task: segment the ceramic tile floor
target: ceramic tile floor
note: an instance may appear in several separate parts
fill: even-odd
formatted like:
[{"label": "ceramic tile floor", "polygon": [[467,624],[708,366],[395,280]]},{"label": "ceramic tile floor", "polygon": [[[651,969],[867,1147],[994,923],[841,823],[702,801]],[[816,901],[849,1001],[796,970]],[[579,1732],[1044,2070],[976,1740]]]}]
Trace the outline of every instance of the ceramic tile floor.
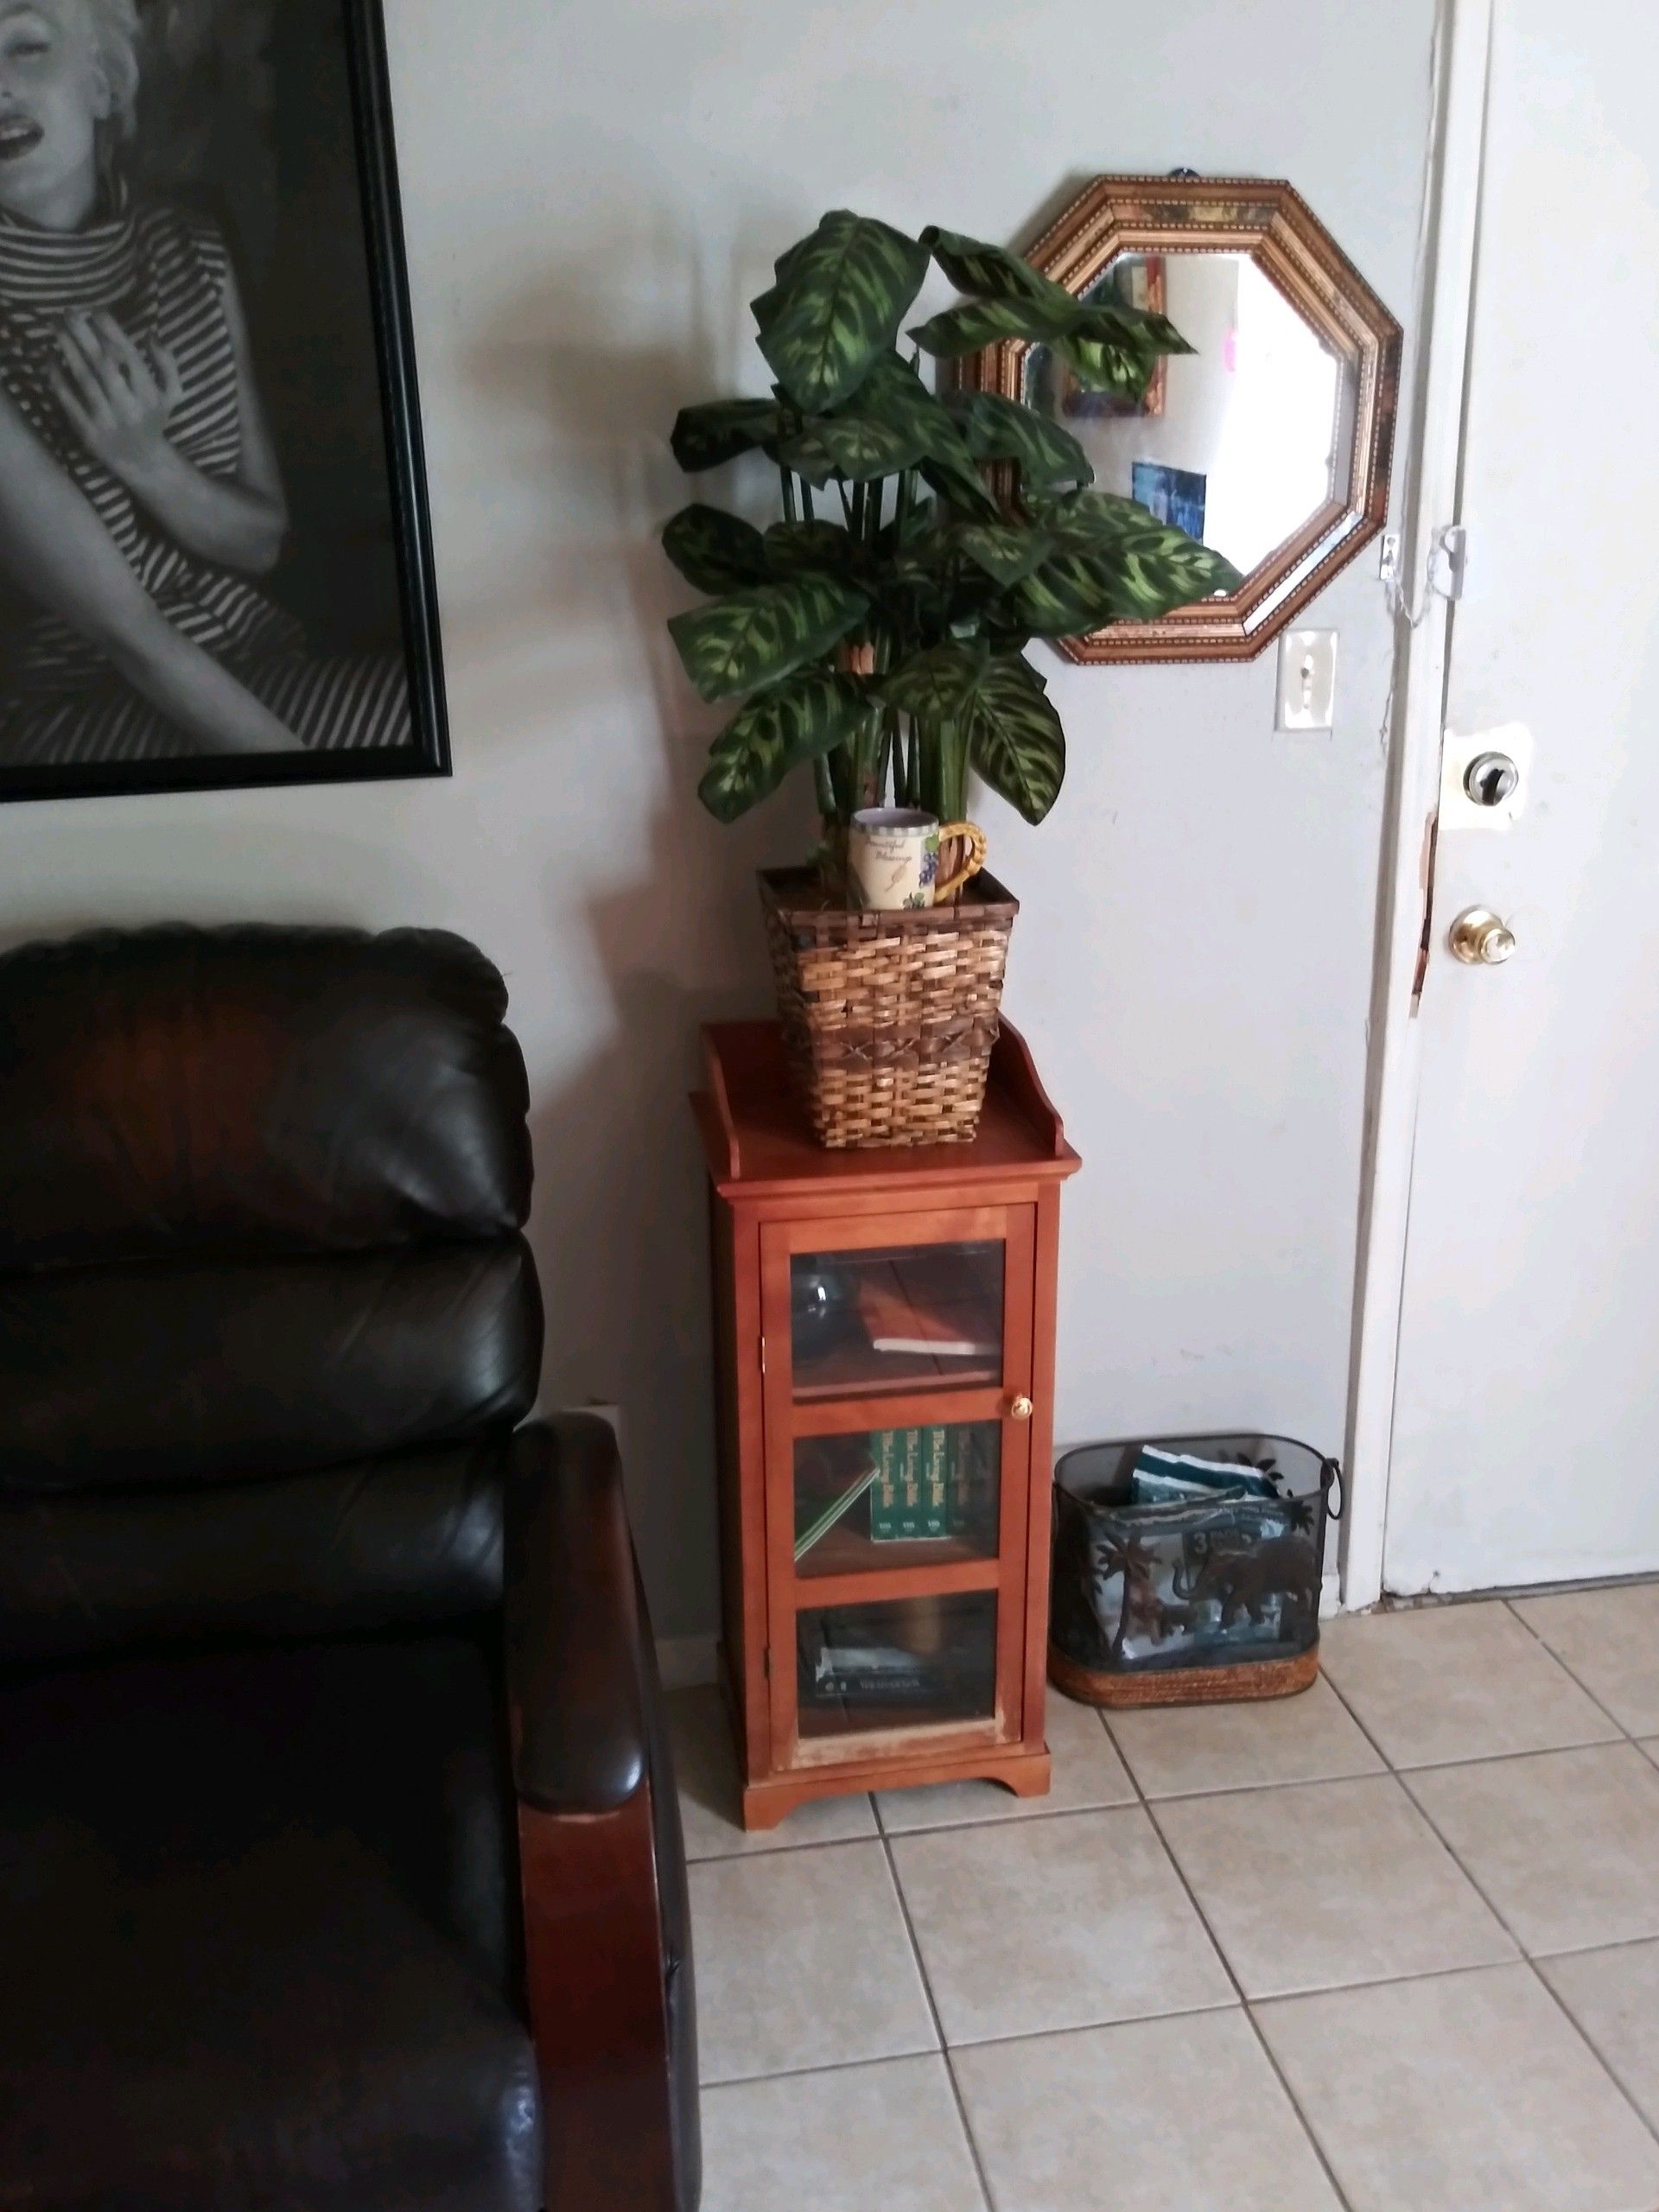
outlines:
[{"label": "ceramic tile floor", "polygon": [[1325,1680],[1306,1697],[1276,1705],[1102,1717],[1050,1694],[1054,1796],[1033,1807],[981,1784],[830,1802],[750,1839],[735,1827],[734,1766],[715,1693],[684,1691],[671,1700],[689,1853],[700,2005],[708,2212],[1659,2212],[1659,1584],[1344,1619],[1326,1630]]}]

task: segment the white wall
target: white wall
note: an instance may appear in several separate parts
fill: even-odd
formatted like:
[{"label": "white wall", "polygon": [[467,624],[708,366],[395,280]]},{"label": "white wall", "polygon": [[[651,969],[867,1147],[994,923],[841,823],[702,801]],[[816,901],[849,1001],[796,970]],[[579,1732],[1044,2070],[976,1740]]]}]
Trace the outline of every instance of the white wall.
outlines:
[{"label": "white wall", "polygon": [[[660,626],[684,596],[654,549],[652,529],[684,495],[663,442],[677,404],[756,379],[744,310],[777,252],[832,204],[1018,240],[1088,174],[1108,168],[1288,175],[1397,313],[1408,311],[1426,129],[1431,0],[386,0],[457,760],[454,781],[15,806],[0,811],[0,930],[8,937],[166,915],[435,923],[470,933],[505,968],[532,1077],[540,1180],[533,1228],[551,1311],[548,1398],[622,1402],[642,1550],[661,1633],[694,1633],[714,1621],[709,1342],[699,1170],[683,1104],[701,1020],[765,1009],[767,994],[751,868],[799,854],[808,823],[788,801],[733,833],[704,819],[691,797],[709,716],[680,682]],[[1152,1427],[1259,1421],[1339,1447],[1344,1395],[1389,629],[1369,559],[1319,601],[1317,618],[1342,630],[1341,709],[1334,742],[1274,739],[1272,659],[1241,668],[1084,671],[1047,664],[1073,756],[1057,815],[1035,834],[986,799],[995,868],[1024,899],[1007,993],[1086,1161],[1066,1200],[1058,1432],[1066,1440]]]}]

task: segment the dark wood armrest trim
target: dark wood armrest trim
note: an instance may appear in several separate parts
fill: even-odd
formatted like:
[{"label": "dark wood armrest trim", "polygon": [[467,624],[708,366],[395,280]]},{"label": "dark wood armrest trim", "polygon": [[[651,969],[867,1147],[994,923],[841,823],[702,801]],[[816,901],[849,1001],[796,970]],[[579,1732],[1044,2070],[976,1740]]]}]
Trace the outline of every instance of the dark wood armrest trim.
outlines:
[{"label": "dark wood armrest trim", "polygon": [[514,1777],[520,1802],[547,1813],[613,1813],[642,1789],[647,1768],[646,1700],[651,1666],[615,1440],[610,1427],[593,1416],[573,1416],[526,1427],[515,1437],[507,1524],[506,1615],[508,1688],[512,1714]]},{"label": "dark wood armrest trim", "polygon": [[542,2094],[546,2143],[547,2212],[677,2212],[680,2199],[670,2087],[670,2025],[652,1824],[652,1787],[648,1779],[617,1810],[596,1815],[555,1815],[520,1804],[519,1834],[524,1910],[527,1995]]}]

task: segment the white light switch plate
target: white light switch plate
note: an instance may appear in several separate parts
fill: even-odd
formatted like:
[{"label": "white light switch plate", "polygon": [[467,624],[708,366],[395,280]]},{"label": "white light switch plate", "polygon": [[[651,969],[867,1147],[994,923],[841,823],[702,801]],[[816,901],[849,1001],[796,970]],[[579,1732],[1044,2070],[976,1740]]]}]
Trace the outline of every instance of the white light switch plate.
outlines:
[{"label": "white light switch plate", "polygon": [[1327,733],[1334,728],[1338,633],[1332,630],[1296,629],[1285,632],[1280,646],[1276,728],[1282,733]]}]

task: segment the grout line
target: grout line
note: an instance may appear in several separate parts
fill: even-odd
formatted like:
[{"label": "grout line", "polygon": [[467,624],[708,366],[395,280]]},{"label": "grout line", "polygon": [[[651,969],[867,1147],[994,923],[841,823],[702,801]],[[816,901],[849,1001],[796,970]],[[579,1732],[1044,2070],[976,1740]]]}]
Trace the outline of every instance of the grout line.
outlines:
[{"label": "grout line", "polygon": [[949,2046],[947,2053],[998,2049],[1017,2044],[1106,2032],[1121,2028],[1151,2025],[1164,2020],[1195,2018],[1219,2013],[1229,2013],[1239,2008],[1231,1998],[1203,2004],[1182,2005],[1168,2012],[1140,2012],[1112,2018],[1084,2019],[1050,2028],[1024,2027],[1014,2031],[974,2037]]},{"label": "grout line", "polygon": [[1621,1732],[1617,1735],[1602,1736],[1586,1740],[1538,1745],[1510,1751],[1481,1753],[1432,1760],[1417,1760],[1391,1766],[1391,1771],[1402,1777],[1412,1774],[1428,1775],[1459,1768],[1516,1762],[1522,1759],[1559,1756],[1583,1751],[1620,1748],[1630,1740]]},{"label": "grout line", "polygon": [[1599,2052],[1541,1972],[1535,1957],[1505,1915],[1440,1828],[1428,1808],[1424,1806],[1410,1789],[1408,1775],[1401,1777],[1408,1794],[1456,1865],[1520,1950],[1521,1960],[1573,2032],[1578,2037],[1649,2136],[1659,2142],[1659,2126],[1651,2121]]},{"label": "grout line", "polygon": [[1351,2212],[1351,2201],[1343,2189],[1326,2151],[1301,2104],[1287,2074],[1255,2017],[1242,1984],[1192,1886],[1157,1820],[1154,1807],[1142,1798],[1145,1809],[1162,1849],[1236,1992],[1239,2005],[1262,2053],[1279,2083],[1340,2206]]},{"label": "grout line", "polygon": [[1046,2029],[1023,2028],[1014,2032],[979,2037],[963,2043],[844,2059],[827,2059],[804,2065],[781,2068],[759,2074],[710,2078],[699,2083],[701,2089],[748,2086],[757,2082],[797,2079],[823,2073],[837,2073],[909,2060],[940,2057],[949,2060],[952,2052],[995,2050],[1016,2044],[1149,2025],[1166,2019],[1191,2019],[1241,2010],[1233,1999],[1198,2005],[1185,2005],[1167,2012],[1140,2013],[1114,2019],[1088,2020]]},{"label": "grout line", "polygon": [[848,2073],[870,2068],[937,2058],[943,2055],[939,2050],[921,2048],[909,2050],[887,2052],[848,2059],[827,2059],[804,2065],[781,2068],[761,2073],[702,2079],[698,2084],[700,2094],[721,2089],[749,2088],[762,2083],[804,2079],[820,2075]]},{"label": "grout line", "polygon": [[1618,1731],[1622,1737],[1634,1741],[1634,1732],[1624,1726],[1603,1702],[1599,1696],[1574,1671],[1561,1654],[1517,1611],[1513,1599],[1506,1597],[1503,1602],[1510,1617],[1533,1638],[1554,1662]]},{"label": "grout line", "polygon": [[1154,1801],[1149,1799],[1128,1758],[1112,1733],[1104,1707],[1096,1708],[1102,1727],[1130,1780],[1139,1802],[1166,1857],[1191,1904],[1236,1993],[1237,2002],[1255,2040],[1287,2101],[1343,2211],[1351,2212],[1349,2197],[1343,2190],[1322,2142],[1315,2133],[1284,2070],[1255,2019],[1238,1978],[1157,1819]]},{"label": "grout line", "polygon": [[989,2212],[1000,2212],[977,2141],[972,2130],[961,2087],[950,2060],[950,2047],[927,1971],[921,1946],[893,1853],[891,1840],[883,1827],[881,1830],[881,1847],[893,1889],[906,1929],[912,1956],[938,2042],[957,2113],[984,2202]]},{"label": "grout line", "polygon": [[1361,1716],[1355,1705],[1343,1692],[1340,1687],[1322,1662],[1320,1674],[1342,1708],[1378,1758],[1382,1759],[1387,1771],[1396,1774],[1398,1770],[1382,1745]]},{"label": "grout line", "polygon": [[[727,1851],[687,1854],[687,1867],[750,1861],[779,1856],[794,1856],[809,1852],[838,1848],[852,1843],[872,1843],[880,1840],[880,1816],[871,1799],[872,1811],[875,1824],[868,1832],[842,1836],[791,1840],[783,1839],[778,1832],[766,1832],[770,1835],[776,1834],[778,1840],[748,1843]],[[717,1808],[702,1808],[713,1811],[735,1828],[728,1814]]]}]

